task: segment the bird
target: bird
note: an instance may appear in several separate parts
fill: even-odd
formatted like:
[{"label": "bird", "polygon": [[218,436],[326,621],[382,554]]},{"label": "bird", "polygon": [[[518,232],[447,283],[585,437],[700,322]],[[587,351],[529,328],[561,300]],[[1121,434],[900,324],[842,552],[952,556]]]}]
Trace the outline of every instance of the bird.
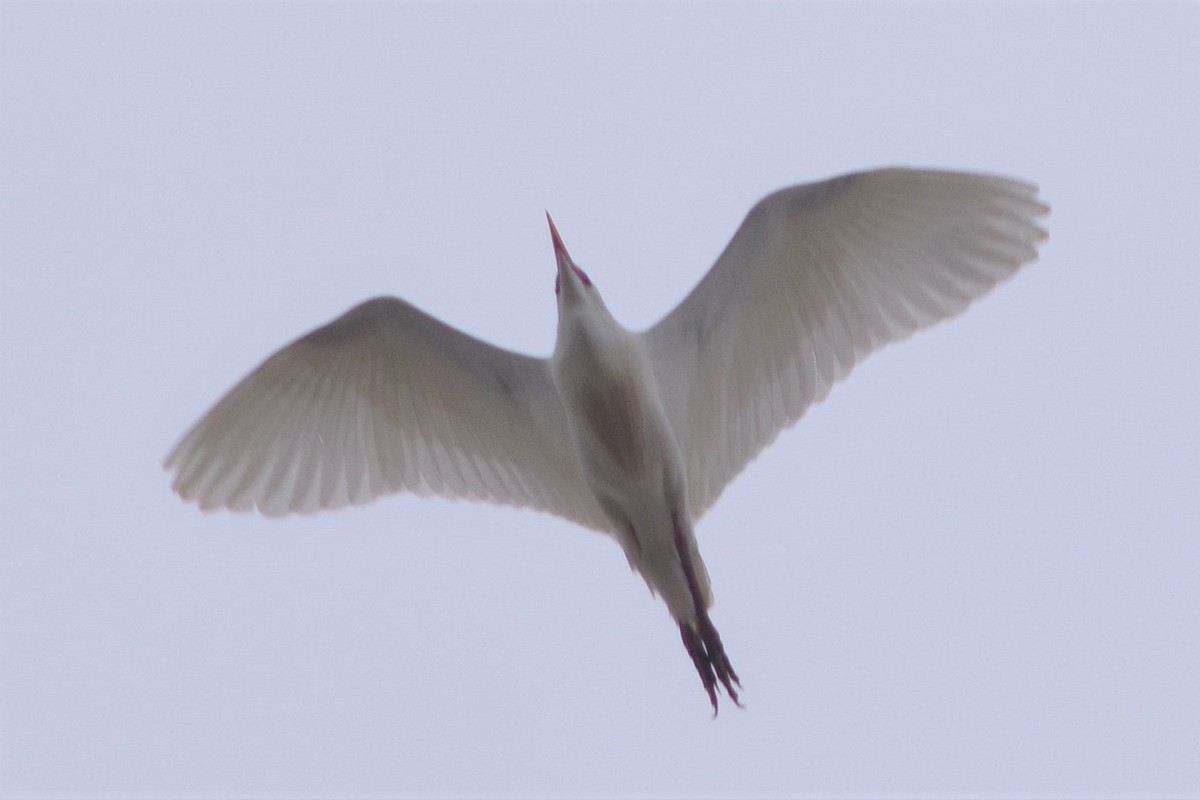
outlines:
[{"label": "bird", "polygon": [[205,510],[257,511],[271,517],[358,505],[400,491],[539,509],[615,538],[632,568],[666,605],[716,716],[721,692],[739,707],[741,683],[710,615],[714,591],[693,528],[743,468],[871,352],[958,313],[1037,257],[1048,209],[1034,184],[998,175],[888,166],[777,190],[753,206],[707,273],[676,307],[649,329],[632,332],[614,318],[587,272],[572,258],[547,211],[555,262],[556,340],[549,358],[524,355],[474,338],[394,296],[372,298],[278,350],[238,383],[189,429],[163,462],[177,494]]}]

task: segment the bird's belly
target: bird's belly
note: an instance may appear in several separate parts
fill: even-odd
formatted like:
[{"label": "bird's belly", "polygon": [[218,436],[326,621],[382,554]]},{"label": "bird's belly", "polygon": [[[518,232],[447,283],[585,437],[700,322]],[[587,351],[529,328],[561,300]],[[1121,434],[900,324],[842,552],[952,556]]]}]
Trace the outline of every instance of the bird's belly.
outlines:
[{"label": "bird's belly", "polygon": [[592,372],[588,380],[576,384],[567,395],[575,433],[577,450],[588,484],[608,517],[631,566],[644,577],[651,590],[660,595],[677,620],[693,620],[696,612],[682,559],[687,559],[698,582],[698,590],[705,603],[712,602],[707,572],[695,544],[683,486],[682,463],[661,407],[650,389],[638,383],[631,374]]}]

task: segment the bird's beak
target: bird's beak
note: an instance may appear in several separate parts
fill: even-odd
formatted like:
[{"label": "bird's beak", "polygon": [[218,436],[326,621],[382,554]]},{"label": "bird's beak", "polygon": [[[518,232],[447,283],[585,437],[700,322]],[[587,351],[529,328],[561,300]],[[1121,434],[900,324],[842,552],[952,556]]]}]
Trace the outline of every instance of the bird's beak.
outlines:
[{"label": "bird's beak", "polygon": [[547,210],[546,217],[548,222],[557,261],[562,265],[564,261],[569,264],[571,260],[554,222]]},{"label": "bird's beak", "polygon": [[581,292],[584,286],[590,286],[591,282],[586,273],[575,264],[569,254],[550,214],[547,211],[546,215],[550,230],[558,269],[558,276],[556,282],[556,292],[567,292],[567,297],[575,297]]}]

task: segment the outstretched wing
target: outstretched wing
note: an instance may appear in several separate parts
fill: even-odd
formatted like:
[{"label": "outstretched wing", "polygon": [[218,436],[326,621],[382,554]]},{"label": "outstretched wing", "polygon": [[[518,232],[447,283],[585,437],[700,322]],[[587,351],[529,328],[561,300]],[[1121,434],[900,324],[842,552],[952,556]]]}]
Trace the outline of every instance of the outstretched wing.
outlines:
[{"label": "outstretched wing", "polygon": [[1049,211],[1038,199],[1036,186],[998,177],[929,170],[881,169],[785,189],[763,198],[750,212],[711,270],[677,308],[643,334],[666,410],[683,452],[692,514],[698,519],[749,461],[867,355],[886,344],[956,314],[1035,257],[1037,244],[1047,236],[1037,220]]},{"label": "outstretched wing", "polygon": [[165,467],[174,473],[173,489],[202,508],[257,509],[268,515],[311,512],[367,502],[381,495],[403,491],[491,501],[547,511],[604,532],[610,526],[588,489],[572,451],[565,415],[551,381],[548,362],[497,348],[450,327],[400,299],[382,297],[364,303],[275,353],[231,390],[185,435],[166,460]]}]

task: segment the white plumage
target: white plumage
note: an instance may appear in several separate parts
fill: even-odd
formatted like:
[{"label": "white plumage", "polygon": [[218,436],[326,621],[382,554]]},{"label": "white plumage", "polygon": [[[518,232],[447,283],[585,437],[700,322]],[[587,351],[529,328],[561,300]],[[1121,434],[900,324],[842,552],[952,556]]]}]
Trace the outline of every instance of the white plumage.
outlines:
[{"label": "white plumage", "polygon": [[1048,210],[1031,184],[997,177],[931,170],[885,169],[853,174],[771,193],[751,210],[713,267],[681,304],[645,333],[630,333],[616,322],[551,225],[558,265],[559,324],[555,352],[549,360],[520,355],[469,337],[395,297],[367,301],[274,354],[235,387],[187,433],[165,461],[177,493],[205,508],[257,509],[273,516],[337,508],[403,490],[538,508],[616,537],[633,566],[666,601],[714,705],[720,686],[736,701],[737,679],[708,615],[712,592],[691,528],[750,460],[873,350],[954,315],[1033,259],[1045,233],[1037,222]]}]

